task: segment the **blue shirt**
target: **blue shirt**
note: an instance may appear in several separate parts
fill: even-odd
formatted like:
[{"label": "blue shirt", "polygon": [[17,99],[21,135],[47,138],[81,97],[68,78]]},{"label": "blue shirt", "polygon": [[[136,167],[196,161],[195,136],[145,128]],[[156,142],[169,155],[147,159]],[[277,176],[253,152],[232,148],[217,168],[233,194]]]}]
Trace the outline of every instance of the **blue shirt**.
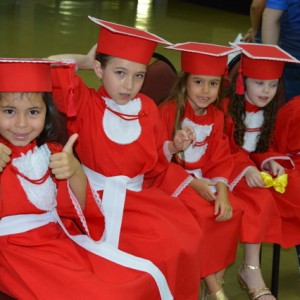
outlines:
[{"label": "blue shirt", "polygon": [[279,45],[280,47],[298,59],[300,59],[300,0],[267,0],[265,7],[279,10],[283,10],[284,12],[281,19],[281,29]]}]

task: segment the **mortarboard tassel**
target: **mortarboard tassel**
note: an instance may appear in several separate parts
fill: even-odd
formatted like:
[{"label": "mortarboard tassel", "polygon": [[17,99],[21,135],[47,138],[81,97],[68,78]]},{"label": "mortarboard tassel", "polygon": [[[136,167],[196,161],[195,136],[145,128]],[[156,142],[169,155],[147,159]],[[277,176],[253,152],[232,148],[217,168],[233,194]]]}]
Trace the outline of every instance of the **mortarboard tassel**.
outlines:
[{"label": "mortarboard tassel", "polygon": [[235,93],[238,95],[244,95],[245,92],[244,87],[243,77],[242,70],[242,66],[241,68],[242,63],[240,60],[240,66],[238,71],[238,75],[236,83],[236,89]]}]

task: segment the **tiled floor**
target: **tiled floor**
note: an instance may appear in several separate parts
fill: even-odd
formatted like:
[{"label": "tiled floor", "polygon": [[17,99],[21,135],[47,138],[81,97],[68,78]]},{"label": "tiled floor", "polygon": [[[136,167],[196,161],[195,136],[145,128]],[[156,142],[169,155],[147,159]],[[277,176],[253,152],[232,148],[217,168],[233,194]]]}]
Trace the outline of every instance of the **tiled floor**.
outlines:
[{"label": "tiled floor", "polygon": [[[238,33],[247,31],[249,24],[249,18],[245,15],[227,12],[205,7],[185,1],[175,0],[81,0],[0,0],[0,57],[46,57],[51,54],[60,53],[85,53],[96,42],[98,27],[87,18],[88,15],[150,31],[172,42],[196,41],[217,43],[226,45],[229,41],[233,40]],[[289,249],[281,252],[280,279],[280,285],[279,300],[300,300],[300,277],[297,265],[295,249]],[[242,260],[242,248],[239,248],[238,256],[235,264],[228,269],[226,276],[225,290],[231,300],[239,300],[248,299],[247,295],[238,285],[236,278],[236,272]],[[272,249],[271,245],[264,245],[262,254],[263,272],[267,283],[269,286],[271,275]],[[179,69],[179,57],[175,51],[168,51],[159,46],[158,51],[167,56]],[[91,86],[99,85],[92,72],[85,71],[82,75],[87,83]],[[241,6],[243,1],[239,1]]]}]

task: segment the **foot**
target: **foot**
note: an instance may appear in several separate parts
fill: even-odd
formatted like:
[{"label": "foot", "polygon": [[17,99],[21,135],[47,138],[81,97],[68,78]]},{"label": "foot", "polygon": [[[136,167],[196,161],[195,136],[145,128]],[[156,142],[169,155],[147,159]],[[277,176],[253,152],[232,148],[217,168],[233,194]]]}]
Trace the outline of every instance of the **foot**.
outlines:
[{"label": "foot", "polygon": [[238,272],[238,275],[240,283],[243,288],[247,290],[250,297],[250,299],[255,300],[257,299],[262,300],[276,300],[276,298],[274,297],[266,286],[263,279],[261,272],[261,270],[259,266],[253,266],[245,264],[240,267],[240,268]]},{"label": "foot", "polygon": [[207,294],[205,298],[205,300],[228,300],[227,296],[225,294],[223,289],[221,289],[215,293]]},{"label": "foot", "polygon": [[226,300],[228,299],[225,294],[223,288],[224,282],[223,278],[221,279],[217,279],[216,274],[214,274],[207,276],[204,280],[205,284],[205,288],[203,290],[203,295],[201,299],[202,300]]}]

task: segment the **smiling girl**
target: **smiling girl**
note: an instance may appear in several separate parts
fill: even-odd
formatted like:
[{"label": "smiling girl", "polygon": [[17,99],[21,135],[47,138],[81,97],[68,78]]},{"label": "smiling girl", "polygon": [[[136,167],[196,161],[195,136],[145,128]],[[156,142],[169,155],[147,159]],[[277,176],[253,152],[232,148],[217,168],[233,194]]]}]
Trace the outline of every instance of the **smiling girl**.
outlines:
[{"label": "smiling girl", "polygon": [[[66,132],[63,120],[57,110],[52,97],[51,61],[32,59],[0,59],[0,192],[0,290],[14,298],[27,300],[32,299],[106,299],[119,300],[124,298],[133,300],[146,299],[156,300],[161,298],[153,278],[147,272],[144,267],[135,269],[137,259],[105,245],[100,239],[103,233],[104,222],[102,213],[98,207],[80,163],[73,153],[73,146],[78,135],[72,135],[66,143]],[[145,261],[138,266],[151,266],[150,261]],[[122,258],[122,264],[115,263],[117,257]],[[158,269],[152,265],[155,270],[153,274],[157,274]]]},{"label": "smiling girl", "polygon": [[176,151],[173,159],[187,171],[194,178],[189,187],[184,188],[178,197],[182,200],[191,211],[203,231],[203,256],[201,278],[204,278],[206,289],[203,299],[227,299],[223,289],[223,279],[226,268],[235,260],[239,233],[239,226],[242,212],[238,203],[238,199],[228,191],[227,184],[233,163],[227,138],[223,132],[223,126],[224,118],[223,113],[215,104],[219,100],[222,89],[223,77],[226,71],[227,56],[237,50],[233,48],[219,45],[191,42],[187,42],[168,47],[169,49],[181,51],[181,72],[170,98],[159,106],[161,118],[168,132],[168,137],[171,141],[179,130],[190,128],[194,133],[194,138],[187,141],[181,151]]},{"label": "smiling girl", "polygon": [[271,300],[275,299],[265,285],[260,268],[260,251],[262,242],[281,243],[281,219],[275,200],[271,191],[265,187],[261,171],[265,171],[275,178],[282,176],[285,172],[285,167],[292,167],[291,160],[287,156],[277,153],[270,147],[272,139],[276,115],[279,103],[278,92],[279,81],[285,62],[296,62],[295,59],[276,46],[268,45],[243,43],[234,45],[242,51],[239,73],[233,78],[231,98],[224,99],[222,105],[226,115],[225,130],[228,136],[234,161],[234,167],[230,180],[230,188],[242,201],[244,208],[241,230],[241,241],[244,245],[244,262],[238,271],[238,278],[242,288],[247,289],[250,299]]}]

